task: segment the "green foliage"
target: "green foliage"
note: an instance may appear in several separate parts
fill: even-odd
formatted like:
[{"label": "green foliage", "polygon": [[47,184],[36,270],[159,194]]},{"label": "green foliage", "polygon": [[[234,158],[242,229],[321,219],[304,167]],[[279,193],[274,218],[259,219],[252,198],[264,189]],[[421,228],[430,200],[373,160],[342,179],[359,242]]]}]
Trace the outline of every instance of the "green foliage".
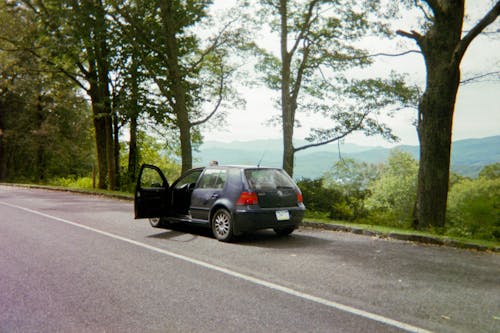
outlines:
[{"label": "green foliage", "polygon": [[406,226],[409,226],[411,221],[416,197],[418,163],[409,153],[393,150],[389,156],[387,165],[384,165],[381,170],[380,177],[373,182],[368,188],[372,195],[366,201],[366,207],[370,210],[372,215],[377,219],[382,218],[388,220],[384,223]]},{"label": "green foliage", "polygon": [[341,199],[333,205],[334,209],[330,213],[330,217],[336,219],[356,220],[364,217],[368,214],[364,203],[366,198],[370,193],[368,189],[369,184],[377,178],[378,174],[378,169],[375,165],[362,162],[357,162],[352,159],[345,159],[336,163],[331,171],[326,173],[323,177],[325,184],[327,188],[336,190],[342,194]]},{"label": "green foliage", "polygon": [[[181,174],[181,166],[176,160],[169,157],[176,154],[173,152],[165,149],[166,145],[165,143],[142,131],[139,131],[137,143],[139,148],[138,150],[139,156],[138,161],[138,165],[147,164],[151,164],[159,167],[163,172],[170,184]],[[121,169],[126,169],[128,164],[127,153],[129,148],[127,143],[122,143],[122,151],[125,152],[121,155],[120,166]],[[131,183],[126,183],[122,184],[122,190],[129,191],[129,192],[133,191],[136,185],[136,179]]]},{"label": "green foliage", "polygon": [[500,162],[485,166],[480,172],[479,175],[480,178],[491,179],[491,180],[500,178]]},{"label": "green foliage", "polygon": [[335,209],[335,204],[342,200],[342,194],[341,192],[331,188],[327,188],[323,186],[323,179],[301,179],[297,183],[302,192],[304,200],[304,203],[308,209],[314,211],[318,212],[322,212],[331,214]]},{"label": "green foliage", "polygon": [[[347,159],[336,163],[333,169],[318,180],[302,179],[298,184],[304,195],[304,201],[308,209],[308,218],[317,219],[330,219],[409,229],[411,228],[412,217],[416,196],[416,179],[418,164],[409,153],[393,150],[386,164],[376,166]],[[470,239],[480,239],[494,242],[500,240],[500,177],[495,173],[498,167],[497,163],[486,167],[480,172],[481,177],[474,179],[466,178],[452,173],[450,180],[450,190],[448,200],[447,223],[445,228],[429,230],[433,233]]]},{"label": "green foliage", "polygon": [[[52,178],[71,174],[81,176],[89,173],[94,163],[92,121],[87,103],[78,91],[66,79],[47,69],[45,63],[31,54],[27,54],[21,46],[30,47],[38,33],[37,28],[28,12],[16,6],[6,7],[3,1],[0,10],[0,28],[4,33],[0,42],[0,179],[13,180],[47,181]],[[27,29],[20,29],[23,25]]]},{"label": "green foliage", "polygon": [[500,177],[492,178],[487,177],[490,171],[495,169],[495,165],[484,167],[482,174],[484,176],[477,179],[464,179],[453,186],[449,192],[447,214],[447,234],[455,236],[470,237],[491,240],[500,240]]},{"label": "green foliage", "polygon": [[64,177],[56,178],[52,179],[49,181],[50,185],[65,187],[71,188],[86,189],[92,189],[93,187],[93,179],[90,177],[81,177],[72,176],[68,177]]}]

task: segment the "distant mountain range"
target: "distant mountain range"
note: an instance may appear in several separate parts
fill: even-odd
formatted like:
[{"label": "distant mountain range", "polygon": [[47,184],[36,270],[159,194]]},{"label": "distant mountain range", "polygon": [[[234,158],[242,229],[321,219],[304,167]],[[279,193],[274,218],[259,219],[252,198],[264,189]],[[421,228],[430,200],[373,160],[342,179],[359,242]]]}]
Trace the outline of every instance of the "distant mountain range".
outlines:
[{"label": "distant mountain range", "polygon": [[[372,163],[381,163],[386,161],[391,149],[397,149],[408,152],[417,159],[419,158],[419,146],[401,145],[393,148],[362,146],[354,144],[339,144],[335,143],[298,152],[295,158],[294,178],[315,178],[319,177],[329,170],[339,159],[339,155],[343,158],[352,158],[356,160]],[[194,153],[195,165],[208,165],[210,161],[217,160],[220,164],[231,165],[255,165],[259,164],[264,166],[281,167],[282,153],[282,142],[279,138],[271,140],[258,140],[242,142],[238,141],[228,143],[209,141],[205,143]],[[481,169],[486,165],[500,162],[500,135],[485,138],[460,140],[453,142],[452,151],[452,171],[456,172],[465,176],[476,177]],[[296,146],[306,143],[297,141]]]}]

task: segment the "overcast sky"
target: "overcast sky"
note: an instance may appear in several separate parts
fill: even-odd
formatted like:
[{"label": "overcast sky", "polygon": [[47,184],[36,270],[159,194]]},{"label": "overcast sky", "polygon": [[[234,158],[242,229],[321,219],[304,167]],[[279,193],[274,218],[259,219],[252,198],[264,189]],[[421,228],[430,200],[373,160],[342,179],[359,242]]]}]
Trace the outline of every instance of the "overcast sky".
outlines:
[{"label": "overcast sky", "polygon": [[[483,82],[463,85],[458,92],[454,121],[453,140],[500,135],[500,75],[498,74]],[[266,120],[279,113],[272,100],[278,95],[264,87],[251,88],[245,88],[240,91],[247,101],[246,109],[233,111],[228,114],[225,128],[215,127],[203,130],[205,141],[221,141],[225,142],[272,138],[281,138],[281,128],[267,125]],[[500,33],[488,36],[479,36],[470,46],[462,62],[462,80],[481,73],[500,71]],[[369,73],[388,73],[392,69],[402,73],[408,73],[411,81],[424,87],[425,77],[425,69],[422,56],[418,54],[412,54],[397,58],[379,57]],[[385,119],[401,140],[398,144],[418,145],[418,141],[415,128],[412,124],[416,114],[416,110],[405,110],[398,113],[396,117]],[[376,52],[391,52],[417,48],[413,42],[402,37],[397,37],[389,41],[371,41],[365,47]],[[485,13],[491,0],[469,0],[466,4],[471,23]],[[344,141],[364,145],[372,145],[392,146],[379,137],[366,137],[361,134],[353,134]],[[301,139],[306,138],[309,126],[322,122],[320,118],[298,116],[303,126],[296,130],[295,138]],[[261,39],[261,43],[270,47],[279,43],[275,36],[265,34]],[[409,30],[416,27],[406,16],[405,19],[396,23],[398,29]],[[233,1],[215,0],[216,6],[225,6]],[[500,27],[498,18],[494,28]]]}]

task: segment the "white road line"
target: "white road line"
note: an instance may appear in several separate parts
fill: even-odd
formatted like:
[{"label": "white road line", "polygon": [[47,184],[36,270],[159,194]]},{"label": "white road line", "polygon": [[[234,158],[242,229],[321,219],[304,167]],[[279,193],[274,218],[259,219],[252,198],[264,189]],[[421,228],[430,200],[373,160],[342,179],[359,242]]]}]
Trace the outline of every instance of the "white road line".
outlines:
[{"label": "white road line", "polygon": [[404,330],[409,332],[422,333],[430,333],[430,331],[408,324],[362,310],[358,309],[329,300],[302,292],[271,282],[247,275],[222,267],[172,252],[155,247],[104,231],[70,221],[17,205],[10,204],[5,202],[0,202],[0,204],[28,212],[90,231],[118,240],[131,244],[162,254],[181,260],[209,269],[223,273],[227,275],[278,291],[300,298],[317,303],[346,312]]}]

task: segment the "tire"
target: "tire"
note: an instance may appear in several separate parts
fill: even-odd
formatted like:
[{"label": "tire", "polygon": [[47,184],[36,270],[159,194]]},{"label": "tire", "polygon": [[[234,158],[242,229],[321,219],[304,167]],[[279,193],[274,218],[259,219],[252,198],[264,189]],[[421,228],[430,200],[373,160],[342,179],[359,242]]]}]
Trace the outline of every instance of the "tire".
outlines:
[{"label": "tire", "polygon": [[286,236],[292,234],[295,229],[295,227],[291,226],[292,227],[275,228],[273,229],[277,235],[282,236]]},{"label": "tire", "polygon": [[156,217],[158,218],[149,218],[149,222],[152,227],[157,228],[164,228],[168,226],[169,224],[166,218],[160,217],[161,218]]},{"label": "tire", "polygon": [[216,239],[220,241],[227,242],[231,241],[234,237],[233,230],[233,221],[230,212],[225,209],[218,209],[213,216],[211,225],[213,234]]}]

